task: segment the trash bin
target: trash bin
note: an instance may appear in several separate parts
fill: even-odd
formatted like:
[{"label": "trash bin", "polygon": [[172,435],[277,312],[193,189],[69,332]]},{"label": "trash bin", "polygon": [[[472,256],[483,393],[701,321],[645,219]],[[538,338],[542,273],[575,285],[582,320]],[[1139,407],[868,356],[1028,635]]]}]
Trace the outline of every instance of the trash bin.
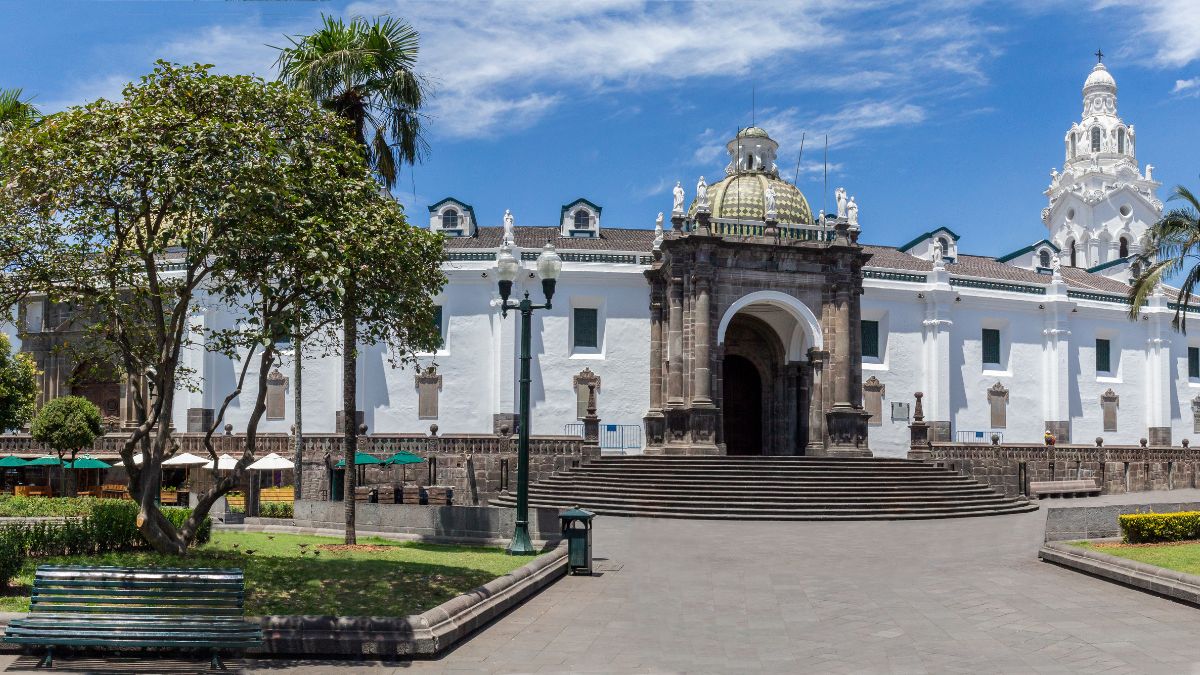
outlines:
[{"label": "trash bin", "polygon": [[563,537],[568,543],[568,573],[592,575],[591,531],[594,514],[576,506],[560,513],[561,531]]}]

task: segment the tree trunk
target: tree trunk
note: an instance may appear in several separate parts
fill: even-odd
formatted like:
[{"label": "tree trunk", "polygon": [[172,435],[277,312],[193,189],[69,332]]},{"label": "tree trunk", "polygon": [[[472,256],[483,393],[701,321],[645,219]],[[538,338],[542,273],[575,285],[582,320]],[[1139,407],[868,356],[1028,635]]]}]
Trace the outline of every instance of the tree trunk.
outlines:
[{"label": "tree trunk", "polygon": [[355,498],[356,470],[355,459],[357,442],[356,377],[356,366],[357,362],[356,343],[357,330],[356,319],[356,283],[355,276],[352,272],[347,280],[343,305],[343,422],[345,467],[344,471],[345,543],[349,545],[356,544],[356,507]]},{"label": "tree trunk", "polygon": [[302,358],[303,342],[301,336],[301,327],[298,319],[294,339],[294,380],[295,384],[294,395],[294,460],[295,464],[294,475],[294,500],[303,499],[303,452],[304,448],[302,424]]}]

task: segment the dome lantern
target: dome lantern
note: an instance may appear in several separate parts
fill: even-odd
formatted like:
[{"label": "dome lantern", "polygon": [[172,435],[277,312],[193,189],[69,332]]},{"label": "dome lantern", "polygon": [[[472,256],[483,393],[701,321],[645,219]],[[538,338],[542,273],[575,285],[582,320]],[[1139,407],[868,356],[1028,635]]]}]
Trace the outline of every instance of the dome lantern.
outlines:
[{"label": "dome lantern", "polygon": [[[779,178],[779,172],[775,162],[778,145],[762,128],[751,126],[738,132],[737,136],[726,144],[730,159],[725,178],[708,186],[707,191],[711,220],[719,222],[765,222],[767,218],[766,190],[769,186],[774,191],[776,203],[774,218],[780,226],[795,225],[811,225],[814,221],[808,202],[802,192],[795,186]],[[694,218],[697,211],[697,204],[693,200],[688,216]]]}]

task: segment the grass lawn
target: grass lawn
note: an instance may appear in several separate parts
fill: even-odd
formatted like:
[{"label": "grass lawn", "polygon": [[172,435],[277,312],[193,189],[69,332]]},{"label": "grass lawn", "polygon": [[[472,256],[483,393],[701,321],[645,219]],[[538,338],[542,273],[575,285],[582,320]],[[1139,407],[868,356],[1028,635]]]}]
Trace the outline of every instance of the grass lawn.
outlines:
[{"label": "grass lawn", "polygon": [[1200,541],[1149,544],[1097,544],[1089,542],[1073,542],[1074,545],[1125,558],[1194,575],[1200,575]]},{"label": "grass lawn", "polygon": [[359,616],[400,616],[419,613],[530,562],[531,557],[507,556],[502,549],[459,546],[449,546],[359,538],[359,545],[370,544],[372,550],[342,551],[317,547],[342,544],[338,538],[296,535],[214,531],[212,541],[182,559],[144,552],[30,559],[0,599],[0,611],[27,611],[34,570],[38,564],[77,564],[174,567],[241,567],[245,570],[247,591],[246,615],[291,614]]}]

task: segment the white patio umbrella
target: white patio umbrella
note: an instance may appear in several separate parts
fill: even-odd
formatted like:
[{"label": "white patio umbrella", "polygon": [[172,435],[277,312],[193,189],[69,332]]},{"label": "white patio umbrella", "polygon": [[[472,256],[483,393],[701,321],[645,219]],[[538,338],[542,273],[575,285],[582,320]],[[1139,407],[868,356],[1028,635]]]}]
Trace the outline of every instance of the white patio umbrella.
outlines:
[{"label": "white patio umbrella", "polygon": [[246,468],[253,470],[279,470],[294,469],[295,463],[275,453],[271,453],[266,456],[256,461]]},{"label": "white patio umbrella", "polygon": [[162,462],[162,466],[193,466],[209,464],[212,462],[202,457],[187,452],[174,456]]},{"label": "white patio umbrella", "polygon": [[[217,459],[216,467],[218,471],[226,471],[235,469],[238,461],[228,454],[223,454]],[[206,469],[212,469],[214,465],[213,461],[209,460],[202,467]]]}]

